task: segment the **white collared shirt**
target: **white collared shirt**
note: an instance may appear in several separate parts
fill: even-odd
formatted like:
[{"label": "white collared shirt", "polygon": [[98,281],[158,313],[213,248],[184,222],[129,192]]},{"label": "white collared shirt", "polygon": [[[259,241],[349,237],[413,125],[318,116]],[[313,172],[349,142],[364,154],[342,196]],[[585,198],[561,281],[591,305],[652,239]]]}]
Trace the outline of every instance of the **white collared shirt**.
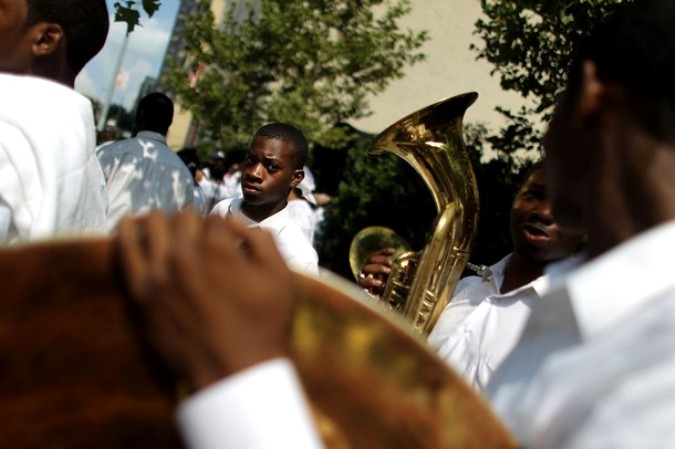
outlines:
[{"label": "white collared shirt", "polygon": [[273,235],[278,249],[284,259],[290,267],[305,272],[318,274],[318,255],[299,227],[290,217],[287,207],[258,223],[246,216],[241,210],[242,198],[221,200],[212,210],[210,214],[225,217],[231,213],[250,227],[257,226]]},{"label": "white collared shirt", "polygon": [[166,144],[166,136],[150,131],[140,131],[136,137],[104,144],[98,147],[96,152],[103,168],[106,180],[109,204],[108,215],[108,225],[111,230],[122,217],[130,215],[142,215],[156,208],[167,213],[174,213],[185,208],[195,206],[194,180],[190,172],[183,162]]},{"label": "white collared shirt", "polygon": [[550,291],[535,306],[517,347],[495,375],[488,389],[494,407],[517,436],[524,447],[568,449],[577,448],[662,448],[675,446],[675,310],[675,278],[672,267],[672,251],[675,246],[675,222],[670,222],[637,236],[585,265],[553,285]]},{"label": "white collared shirt", "polygon": [[527,284],[504,294],[499,293],[504,277],[504,271],[511,256],[509,255],[490,267],[490,278],[471,276],[462,279],[458,284],[452,299],[446,306],[428,339],[429,344],[437,349],[440,356],[445,360],[472,385],[480,391],[485,389],[493,373],[511,351],[516,344],[530,312],[533,302],[537,301],[548,286],[548,277],[542,276]]}]

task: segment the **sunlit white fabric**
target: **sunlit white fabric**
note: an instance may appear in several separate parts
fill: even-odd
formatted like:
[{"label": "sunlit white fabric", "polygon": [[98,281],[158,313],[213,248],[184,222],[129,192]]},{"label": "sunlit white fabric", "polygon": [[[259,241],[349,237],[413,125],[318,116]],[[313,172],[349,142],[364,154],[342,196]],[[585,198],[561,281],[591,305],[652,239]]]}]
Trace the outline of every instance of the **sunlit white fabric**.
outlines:
[{"label": "sunlit white fabric", "polygon": [[223,217],[232,214],[249,226],[257,226],[271,233],[282,256],[289,266],[295,269],[309,273],[318,274],[318,255],[299,227],[290,217],[287,207],[258,223],[252,220],[241,211],[242,198],[223,200],[215,206],[211,213]]},{"label": "sunlit white fabric", "polygon": [[194,205],[194,181],[192,175],[179,157],[167,147],[165,136],[151,131],[140,131],[136,137],[105,144],[97,148],[97,155],[102,165],[106,180],[109,204],[108,217],[108,226],[112,229],[123,216],[144,214],[154,209],[159,209],[170,214]]},{"label": "sunlit white fabric", "polygon": [[504,270],[511,255],[509,255],[490,267],[491,276],[488,280],[478,276],[470,276],[461,280],[452,299],[445,308],[427,341],[438,350],[439,355],[444,359],[473,386],[481,391],[485,388],[495,370],[510,352],[517,342],[523,327],[530,313],[532,303],[539,299],[548,282],[548,278],[543,276],[519,288],[501,295],[499,290],[504,278]]},{"label": "sunlit white fabric", "polygon": [[0,74],[0,242],[6,243],[41,239],[59,235],[106,232],[105,216],[107,202],[102,171],[94,153],[95,133],[91,102],[66,86],[40,78]]},{"label": "sunlit white fabric", "polygon": [[672,273],[672,250],[675,246],[675,222],[670,222],[636,237],[581,267],[553,285],[549,293],[535,304],[517,347],[498,370],[487,389],[495,408],[527,448],[587,449],[606,448],[662,448],[675,446],[675,316],[675,277]]},{"label": "sunlit white fabric", "polygon": [[315,211],[305,199],[299,197],[299,199],[288,201],[287,207],[290,216],[298,225],[309,242],[313,243],[315,229],[317,222],[317,216]]}]

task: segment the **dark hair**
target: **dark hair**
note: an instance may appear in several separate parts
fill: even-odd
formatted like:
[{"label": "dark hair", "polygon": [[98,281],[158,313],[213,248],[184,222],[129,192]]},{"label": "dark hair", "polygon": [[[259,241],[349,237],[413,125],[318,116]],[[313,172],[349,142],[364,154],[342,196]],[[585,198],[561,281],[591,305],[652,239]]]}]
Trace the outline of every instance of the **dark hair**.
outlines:
[{"label": "dark hair", "polygon": [[67,60],[72,72],[79,73],[84,66],[88,62],[100,51],[104,44],[108,33],[109,25],[108,11],[105,0],[27,0],[27,13],[26,24],[30,26],[40,22],[57,23],[63,28],[66,40]]},{"label": "dark hair", "polygon": [[257,130],[253,137],[260,136],[283,141],[292,144],[295,150],[293,157],[294,169],[302,169],[306,161],[308,149],[308,144],[306,138],[300,130],[290,125],[282,123],[272,123],[263,126]]},{"label": "dark hair", "polygon": [[525,165],[519,172],[517,178],[518,180],[517,189],[520,190],[534,172],[544,169],[544,160],[538,160]]},{"label": "dark hair", "polygon": [[201,168],[200,160],[196,148],[184,148],[176,153],[186,166],[189,170],[194,178],[197,170]]},{"label": "dark hair", "polygon": [[657,137],[664,139],[672,138],[675,133],[675,84],[672,77],[675,71],[675,0],[637,0],[618,4],[615,10],[606,17],[577,48],[570,68],[569,81],[569,88],[574,91],[579,91],[582,79],[582,62],[589,59],[597,66],[597,75],[601,81],[615,83],[623,87],[634,107],[635,118],[645,129]]},{"label": "dark hair", "polygon": [[162,93],[156,92],[147,95],[142,98],[138,105],[136,114],[135,127],[137,131],[146,130],[154,131],[165,135],[168,131],[173,119],[174,108],[172,100],[166,95]]},{"label": "dark hair", "polygon": [[219,151],[213,154],[209,158],[208,163],[211,179],[213,179],[220,183],[222,182],[224,177],[227,172],[227,163],[223,153]]}]

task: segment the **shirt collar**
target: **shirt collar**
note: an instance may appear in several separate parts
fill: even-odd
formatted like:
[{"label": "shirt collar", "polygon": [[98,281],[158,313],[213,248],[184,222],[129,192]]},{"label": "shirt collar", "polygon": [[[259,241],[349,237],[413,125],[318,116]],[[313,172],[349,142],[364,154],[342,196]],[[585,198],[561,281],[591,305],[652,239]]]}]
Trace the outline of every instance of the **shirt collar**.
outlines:
[{"label": "shirt collar", "polygon": [[290,219],[287,204],[283,209],[260,222],[256,222],[244,214],[241,208],[243,200],[242,198],[236,198],[230,204],[228,212],[236,216],[248,226],[257,226],[276,235],[278,235],[288,223]]},{"label": "shirt collar", "polygon": [[166,136],[156,132],[146,130],[144,131],[139,131],[136,135],[137,138],[143,138],[148,139],[157,140],[163,143],[164,144],[166,144]]},{"label": "shirt collar", "polygon": [[634,311],[673,285],[670,249],[675,247],[675,220],[652,229],[635,237],[582,266],[560,281],[557,291],[567,297],[582,338],[586,339],[607,327],[627,317]]},{"label": "shirt collar", "polygon": [[[578,256],[572,256],[550,264],[545,269],[544,275],[540,276],[534,280],[509,292],[493,295],[493,299],[498,299],[503,298],[507,299],[521,293],[527,289],[533,289],[537,296],[541,297],[552,288],[555,282],[578,266],[584,260]],[[514,253],[510,253],[498,262],[491,266],[490,270],[494,280],[496,291],[500,291],[503,282],[505,269],[513,254]]]},{"label": "shirt collar", "polygon": [[499,293],[503,282],[506,267],[513,254],[512,252],[491,266],[490,267],[490,272],[492,276],[490,280],[484,280],[484,282],[494,282],[493,286],[495,293],[489,296],[492,301],[498,301],[502,299],[507,300],[517,295],[521,295],[525,290],[533,290],[536,295],[540,296],[547,283],[543,281],[542,277],[515,289],[511,291],[503,293]]}]

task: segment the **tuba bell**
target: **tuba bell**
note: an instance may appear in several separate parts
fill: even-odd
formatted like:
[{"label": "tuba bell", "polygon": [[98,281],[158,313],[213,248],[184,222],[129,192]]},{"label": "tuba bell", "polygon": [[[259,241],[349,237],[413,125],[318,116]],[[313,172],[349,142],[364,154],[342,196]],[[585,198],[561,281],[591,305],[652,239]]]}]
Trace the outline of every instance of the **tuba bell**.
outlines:
[{"label": "tuba bell", "polygon": [[[394,154],[409,163],[423,179],[433,196],[438,213],[423,249],[419,252],[398,250],[394,257],[392,269],[384,288],[383,294],[375,298],[387,308],[400,312],[412,325],[414,331],[426,335],[431,331],[445,305],[450,299],[462,272],[467,265],[470,247],[476,229],[478,209],[478,196],[476,179],[464,145],[462,120],[465,112],[477,99],[478,94],[471,92],[445,99],[420,110],[396,122],[380,134],[367,150],[368,155]],[[378,228],[366,228],[354,237],[350,251],[350,264],[357,274],[368,255],[360,247],[360,242],[378,240],[373,234],[382,234]],[[393,238],[397,243],[402,239]]]}]

